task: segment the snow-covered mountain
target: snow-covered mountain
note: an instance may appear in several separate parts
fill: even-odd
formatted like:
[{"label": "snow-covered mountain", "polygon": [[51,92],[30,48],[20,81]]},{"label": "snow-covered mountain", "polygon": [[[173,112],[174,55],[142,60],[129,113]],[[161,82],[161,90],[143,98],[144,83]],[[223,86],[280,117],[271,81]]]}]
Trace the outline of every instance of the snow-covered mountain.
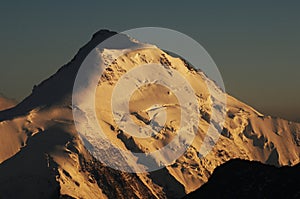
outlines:
[{"label": "snow-covered mountain", "polygon": [[[133,103],[130,107],[131,118],[137,123],[146,124],[157,112],[151,113],[153,103],[157,104],[155,96],[159,91],[161,102],[166,105],[166,100],[171,101],[163,109],[172,117],[167,120],[167,125],[161,133],[146,140],[133,137],[120,130],[113,119],[110,107],[112,91],[120,77],[129,70],[143,64],[159,63],[169,69],[175,70],[187,79],[195,91],[200,109],[198,127],[196,137],[185,153],[170,165],[157,171],[142,173],[129,173],[118,171],[104,165],[91,155],[83,143],[75,127],[73,115],[72,97],[73,87],[78,70],[87,55],[102,41],[117,33],[105,30],[101,30],[94,35],[91,41],[81,48],[75,57],[52,76],[34,88],[31,95],[14,107],[0,112],[0,198],[109,198],[179,198],[195,190],[207,181],[216,167],[231,159],[237,158],[256,161],[277,166],[288,165],[292,166],[300,162],[300,124],[291,122],[281,119],[263,115],[251,107],[224,93],[210,80],[200,71],[194,69],[182,59],[174,57],[154,46],[141,49],[135,47],[140,44],[124,35],[120,35],[120,41],[114,46],[108,46],[100,50],[99,54],[104,64],[114,54],[127,49],[135,49],[126,52],[111,63],[102,75],[96,89],[95,101],[102,101],[96,104],[97,121],[105,130],[106,134],[113,143],[122,149],[143,152],[149,152],[165,145],[176,131],[179,119],[177,102],[166,88],[158,86],[150,86],[141,88],[140,92],[133,93]],[[212,120],[212,103],[219,100],[210,95],[206,85],[213,87],[216,93],[223,93],[227,101],[225,122],[221,130],[221,135],[210,152],[204,157],[199,156],[201,145]],[[114,158],[113,153],[101,155]]]}]

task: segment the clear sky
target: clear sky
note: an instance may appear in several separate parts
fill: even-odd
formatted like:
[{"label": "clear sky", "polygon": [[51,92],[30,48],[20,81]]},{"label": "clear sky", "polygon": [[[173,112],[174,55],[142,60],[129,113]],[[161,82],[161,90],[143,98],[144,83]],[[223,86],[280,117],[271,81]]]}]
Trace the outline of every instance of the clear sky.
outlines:
[{"label": "clear sky", "polygon": [[51,75],[74,56],[80,47],[90,40],[92,34],[102,28],[118,31],[122,31],[133,28],[149,26],[155,26],[169,28],[185,33],[196,40],[205,47],[217,64],[223,77],[227,92],[262,112],[292,120],[300,121],[300,66],[299,62],[300,54],[300,1],[294,1],[201,1],[119,1],[82,1],[67,0],[54,2],[50,1],[22,1],[18,2],[8,1],[0,3],[0,72],[0,92],[9,97],[21,100],[31,92],[32,87]]}]

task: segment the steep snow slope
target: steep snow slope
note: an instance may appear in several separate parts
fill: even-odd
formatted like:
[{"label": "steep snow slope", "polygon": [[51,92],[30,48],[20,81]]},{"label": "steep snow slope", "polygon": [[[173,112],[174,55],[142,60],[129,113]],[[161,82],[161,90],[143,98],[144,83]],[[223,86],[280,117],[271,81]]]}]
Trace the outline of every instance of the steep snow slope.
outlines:
[{"label": "steep snow slope", "polygon": [[[207,86],[212,86],[213,82],[207,79],[205,75],[200,71],[196,71],[187,66],[185,62],[178,58],[174,58],[154,47],[128,53],[115,61],[104,73],[103,77],[99,83],[96,94],[96,99],[101,99],[101,103],[96,104],[99,122],[104,127],[107,134],[118,146],[132,150],[137,150],[145,152],[152,151],[166,144],[166,139],[176,132],[178,126],[177,122],[167,123],[168,128],[159,135],[146,140],[126,135],[126,132],[118,131],[118,126],[114,121],[110,110],[111,94],[116,83],[122,75],[132,68],[147,63],[160,63],[177,70],[189,81],[198,97],[198,101],[201,108],[201,119],[198,128],[198,133],[192,144],[186,153],[173,164],[166,168],[173,177],[184,186],[186,192],[190,192],[207,180],[215,167],[232,158],[241,158],[251,160],[255,160],[278,166],[283,165],[293,165],[299,162],[299,124],[295,124],[279,119],[264,116],[249,106],[228,95],[227,98],[227,117],[222,131],[222,135],[211,152],[205,157],[199,158],[199,153],[203,139],[208,128],[211,109],[212,99],[216,100],[209,93],[205,82],[208,82]],[[138,93],[133,95],[131,99],[132,103],[131,113],[138,113],[139,117],[133,117],[138,120],[143,120],[141,115],[147,113],[147,108],[154,104],[157,104],[157,98],[162,101],[163,106],[165,101],[169,101],[167,109],[171,112],[171,121],[179,121],[176,102],[170,103],[172,100],[169,95],[169,91],[156,86],[149,86],[146,88],[139,89]],[[109,54],[106,49],[105,56]]]},{"label": "steep snow slope", "polygon": [[[186,153],[167,167],[157,171],[148,173],[132,174],[121,172],[107,167],[91,156],[82,143],[74,124],[72,112],[72,90],[76,75],[80,65],[88,53],[101,41],[117,33],[106,31],[101,31],[94,35],[92,40],[80,50],[71,62],[64,66],[54,75],[37,86],[31,95],[14,108],[0,112],[0,132],[1,136],[0,155],[0,186],[0,197],[7,198],[14,197],[47,198],[63,196],[79,198],[178,198],[198,188],[206,182],[216,167],[229,160],[235,158],[258,161],[278,166],[287,165],[294,165],[299,163],[300,143],[300,125],[280,119],[262,115],[254,109],[232,97],[227,95],[226,120],[220,137],[210,153],[203,157],[199,156],[199,152],[203,139],[210,124],[212,100],[219,100],[210,96],[206,85],[213,87],[215,91],[221,93],[217,86],[200,71],[195,70],[180,58],[175,58],[162,51],[154,46],[144,49],[129,51],[112,63],[104,72],[97,87],[95,99],[102,103],[96,103],[97,120],[114,144],[123,149],[146,152],[155,150],[167,143],[178,127],[179,120],[177,102],[166,88],[158,86],[144,86],[140,91],[133,94],[130,106],[131,117],[136,123],[143,124],[153,117],[152,105],[169,102],[163,109],[170,116],[167,127],[161,133],[147,141],[141,138],[130,137],[126,132],[120,131],[112,118],[110,107],[112,89],[118,80],[126,71],[145,63],[160,63],[166,67],[176,70],[188,80],[196,93],[197,98],[200,108],[200,119],[196,137]],[[137,44],[124,35],[117,46],[108,46],[100,51],[103,60],[109,59],[109,55],[120,50],[136,47]],[[160,92],[160,102],[155,101],[157,92]]]}]

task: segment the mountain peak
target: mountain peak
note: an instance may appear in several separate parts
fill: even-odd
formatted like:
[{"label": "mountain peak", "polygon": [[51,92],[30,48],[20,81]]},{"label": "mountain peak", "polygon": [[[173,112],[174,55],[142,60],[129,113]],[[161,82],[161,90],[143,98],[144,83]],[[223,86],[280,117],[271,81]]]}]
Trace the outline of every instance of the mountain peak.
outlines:
[{"label": "mountain peak", "polygon": [[102,29],[96,32],[92,35],[92,39],[96,39],[100,37],[103,38],[107,38],[116,34],[118,34],[117,32],[106,29]]},{"label": "mountain peak", "polygon": [[[0,197],[11,196],[34,198],[45,198],[45,194],[54,194],[58,197],[63,195],[75,198],[123,198],[122,194],[126,195],[131,198],[177,198],[197,189],[208,180],[215,168],[231,159],[238,158],[249,160],[254,160],[278,166],[285,165],[294,165],[299,163],[300,149],[300,125],[283,120],[264,117],[251,107],[227,95],[226,117],[221,129],[221,135],[210,152],[204,157],[199,157],[199,152],[209,125],[222,126],[211,121],[212,115],[212,102],[219,100],[210,95],[204,82],[211,81],[201,72],[189,69],[183,60],[172,56],[156,47],[140,49],[134,47],[141,44],[134,41],[126,35],[107,30],[101,30],[94,34],[92,38],[86,45],[82,47],[70,62],[63,66],[53,75],[35,87],[30,95],[14,108],[0,112],[0,164]],[[106,166],[88,151],[75,127],[72,102],[72,95],[74,83],[77,73],[88,54],[102,42],[103,52],[96,54],[102,60],[108,60],[107,56],[126,49],[125,53],[112,62],[101,75],[95,95],[96,101],[95,109],[98,115],[99,125],[105,129],[110,140],[123,150],[144,152],[156,150],[167,143],[176,133],[180,109],[173,94],[164,88],[157,86],[147,86],[143,87],[133,94],[134,103],[131,107],[130,117],[138,124],[152,123],[149,111],[158,102],[153,100],[158,93],[162,98],[163,107],[155,112],[156,117],[164,118],[163,110],[172,117],[166,119],[167,123],[162,132],[150,138],[151,142],[128,135],[128,132],[120,130],[111,115],[111,98],[114,87],[120,78],[130,70],[144,64],[159,64],[170,72],[172,68],[187,79],[196,93],[197,101],[200,105],[199,122],[195,138],[190,146],[183,155],[166,167],[156,171],[136,174],[132,173],[125,173]],[[106,152],[100,155],[119,161],[112,151]],[[103,41],[114,36],[114,42]],[[82,122],[89,130],[91,124]],[[144,76],[144,72],[139,72],[138,77]],[[23,165],[22,170],[18,165]]]}]

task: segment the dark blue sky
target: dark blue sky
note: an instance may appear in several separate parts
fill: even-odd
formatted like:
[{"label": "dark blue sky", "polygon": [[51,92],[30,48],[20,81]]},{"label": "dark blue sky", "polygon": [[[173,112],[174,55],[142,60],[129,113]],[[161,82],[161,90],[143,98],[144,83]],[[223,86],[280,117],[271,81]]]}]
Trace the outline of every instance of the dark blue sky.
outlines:
[{"label": "dark blue sky", "polygon": [[296,1],[290,1],[286,3],[282,1],[242,1],[207,1],[203,2],[179,1],[102,1],[67,1],[56,2],[26,1],[15,3],[9,1],[0,3],[0,23],[1,27],[0,36],[0,85],[0,92],[7,96],[20,100],[29,94],[33,86],[48,77],[75,55],[79,48],[89,40],[94,32],[104,28],[119,31],[140,27],[151,26],[170,28],[185,33],[196,40],[205,47],[217,64],[222,75],[227,91],[232,95],[251,105],[262,112],[292,120],[300,121],[300,66],[299,62],[300,52],[300,11],[300,3]]}]

